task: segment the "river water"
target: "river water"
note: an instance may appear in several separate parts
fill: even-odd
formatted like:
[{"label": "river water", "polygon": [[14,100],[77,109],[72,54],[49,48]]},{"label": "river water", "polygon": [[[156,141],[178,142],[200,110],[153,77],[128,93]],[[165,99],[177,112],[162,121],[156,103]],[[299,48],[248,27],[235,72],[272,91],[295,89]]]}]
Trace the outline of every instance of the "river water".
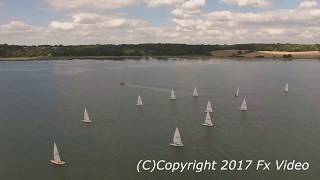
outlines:
[{"label": "river water", "polygon": [[[21,180],[139,180],[182,179],[251,180],[314,180],[319,178],[320,172],[320,62],[307,60],[293,61],[251,60],[245,61],[211,59],[213,60],[150,60],[100,61],[90,60],[54,61],[0,62],[0,179]],[[248,171],[206,171],[199,173],[192,171],[170,173],[165,171],[145,172],[138,173],[136,169],[138,160],[165,160],[171,162],[208,161],[235,160],[257,160],[261,159],[273,162],[277,160],[293,160],[310,163],[307,171],[277,171],[273,168],[269,171],[256,171],[254,165]],[[209,98],[212,102],[215,112],[212,116],[215,125],[212,129],[201,126],[205,118],[204,109]],[[52,158],[53,140],[57,143],[61,157],[67,164],[61,167],[56,167],[48,162]],[[184,148],[176,148],[169,146],[176,126],[180,128]],[[85,106],[93,122],[90,126],[82,123],[83,113]],[[244,96],[250,110],[242,113],[238,109]],[[144,106],[140,108],[135,107],[138,93],[143,98]],[[168,100],[171,88],[175,90],[177,100],[173,103]],[[192,98],[192,90],[196,85],[200,98]],[[286,83],[289,83],[289,94],[284,94],[283,90]],[[233,97],[237,87],[240,87],[240,98]],[[126,86],[120,86],[120,82],[125,82]]]}]

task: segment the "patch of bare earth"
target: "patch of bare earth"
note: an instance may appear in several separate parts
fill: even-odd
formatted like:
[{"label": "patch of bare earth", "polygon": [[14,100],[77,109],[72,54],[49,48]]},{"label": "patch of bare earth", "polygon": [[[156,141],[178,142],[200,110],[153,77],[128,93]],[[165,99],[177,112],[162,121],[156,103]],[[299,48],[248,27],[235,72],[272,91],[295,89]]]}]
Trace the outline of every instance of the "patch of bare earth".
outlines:
[{"label": "patch of bare earth", "polygon": [[248,51],[242,50],[217,50],[219,51],[214,51],[210,54],[215,57],[237,57],[256,58],[287,58],[306,59],[320,59],[320,51],[306,51],[296,52],[276,51],[257,51],[248,53]]}]

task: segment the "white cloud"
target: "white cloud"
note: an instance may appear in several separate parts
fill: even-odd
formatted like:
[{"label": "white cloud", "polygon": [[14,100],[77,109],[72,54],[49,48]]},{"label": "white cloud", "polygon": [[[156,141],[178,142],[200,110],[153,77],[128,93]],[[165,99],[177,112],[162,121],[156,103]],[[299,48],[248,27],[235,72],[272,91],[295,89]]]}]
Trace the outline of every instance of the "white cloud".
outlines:
[{"label": "white cloud", "polygon": [[[48,0],[48,3],[49,7],[60,10],[67,10],[88,9],[88,8],[95,9],[99,9],[108,10],[122,8],[134,5],[143,4],[147,5],[149,7],[155,7],[166,6],[173,7],[179,4],[182,4],[188,0],[185,0]],[[198,4],[200,2],[195,2],[200,0],[189,0],[190,1],[196,1],[194,2],[190,2],[192,7],[192,3]],[[205,0],[201,0],[199,1],[203,1]]]},{"label": "white cloud", "polygon": [[189,0],[185,2],[182,6],[183,9],[187,9],[192,10],[199,9],[203,8],[206,4],[206,1],[204,0]]},{"label": "white cloud", "polygon": [[206,1],[204,0],[186,0],[181,4],[175,5],[173,10],[171,10],[171,13],[174,17],[174,21],[177,19],[190,19],[197,18],[197,16],[202,15],[202,11],[206,4]]},{"label": "white cloud", "polygon": [[270,1],[266,0],[220,0],[225,3],[230,4],[236,5],[242,7],[250,7],[263,8],[267,8],[271,7],[272,3]]},{"label": "white cloud", "polygon": [[130,6],[137,5],[146,5],[147,7],[154,8],[162,6],[166,6],[170,8],[176,8],[178,7],[183,9],[194,10],[199,9],[205,6],[206,2],[205,1],[207,0],[68,0],[70,1],[64,0],[47,0],[48,2],[48,6],[51,8],[59,10],[74,10],[72,11],[83,9],[92,9],[109,10],[123,8]]},{"label": "white cloud", "polygon": [[192,16],[192,15],[186,12],[182,9],[175,9],[171,11],[171,14],[175,16],[177,18],[185,19],[186,18],[191,18]]},{"label": "white cloud", "polygon": [[284,35],[286,31],[285,29],[279,28],[266,28],[268,29],[263,29],[262,32],[265,32],[270,35]]},{"label": "white cloud", "polygon": [[102,21],[103,18],[97,14],[95,13],[80,13],[76,14],[72,16],[73,20],[75,23],[84,24],[94,24],[100,21]]},{"label": "white cloud", "polygon": [[[7,24],[0,25],[0,43],[17,44],[28,44],[32,45],[35,44],[39,44],[37,40],[38,39],[42,37],[42,34],[45,28],[40,27],[31,25],[24,22],[18,21],[13,21]],[[45,41],[42,42],[45,44]]]},{"label": "white cloud", "polygon": [[76,14],[72,15],[72,21],[66,22],[62,22],[54,21],[49,24],[49,30],[55,31],[64,30],[73,30],[78,32],[83,31],[92,32],[96,32],[101,31],[101,33],[105,32],[111,29],[117,29],[126,28],[128,29],[136,27],[145,25],[147,23],[141,20],[129,19],[124,17],[118,16],[106,16],[100,15],[93,13],[78,13],[80,14]]},{"label": "white cloud", "polygon": [[[115,7],[124,7],[129,5],[133,5],[132,2],[143,4],[149,8],[155,8],[161,6],[166,6],[166,8],[171,14],[171,19],[174,24],[170,25],[156,26],[144,20],[131,18],[129,14],[116,14],[111,11],[95,13],[92,13],[96,11],[82,9],[83,5],[77,5],[77,10],[72,9],[69,13],[69,20],[56,20],[49,22],[47,26],[40,27],[19,21],[14,21],[8,24],[0,25],[0,43],[7,43],[50,44],[86,44],[109,43],[155,43],[159,42],[174,43],[199,43],[221,44],[257,42],[272,43],[279,42],[302,43],[316,43],[320,37],[320,9],[314,6],[302,7],[297,7],[294,9],[268,9],[261,11],[253,11],[235,12],[226,10],[207,12],[203,10],[206,4],[206,0],[128,0],[119,2],[122,6],[112,6]],[[100,0],[91,0],[90,8],[106,8],[104,7],[95,7]],[[75,2],[90,3],[87,0],[76,0],[71,2],[65,1],[66,4]],[[21,38],[22,34],[25,38]]]},{"label": "white cloud", "polygon": [[253,26],[285,26],[289,27],[294,26],[300,27],[301,25],[308,26],[319,26],[320,20],[320,10],[316,9],[308,10],[310,9],[291,9],[287,10],[275,10],[266,12],[256,13],[242,13],[226,11],[217,11],[208,13],[208,19],[212,22],[223,22],[227,24],[229,22],[233,22],[234,25]]},{"label": "white cloud", "polygon": [[[72,17],[71,21],[61,22],[55,21],[50,23],[46,31],[47,39],[51,39],[51,43],[55,43],[59,44],[63,43],[70,44],[81,44],[112,43],[119,43],[126,38],[130,38],[130,42],[131,41],[139,36],[135,36],[137,29],[139,28],[148,26],[147,22],[140,20],[127,18],[123,16],[101,15],[93,13],[80,13],[70,16]],[[134,35],[130,35],[129,31],[130,32],[135,34]]]},{"label": "white cloud", "polygon": [[54,21],[49,24],[49,28],[53,29],[62,30],[71,30],[75,28],[76,24],[68,22],[62,22]]},{"label": "white cloud", "polygon": [[148,7],[152,7],[167,6],[172,6],[176,5],[180,3],[182,3],[186,0],[144,0],[144,1],[147,5]]},{"label": "white cloud", "polygon": [[318,6],[318,5],[317,1],[313,0],[304,0],[306,1],[302,1],[299,5],[300,8],[314,8]]},{"label": "white cloud", "polygon": [[10,36],[19,35],[24,35],[33,34],[41,31],[43,28],[35,26],[30,25],[26,23],[19,21],[12,21],[12,22],[0,26],[0,35],[6,35]]},{"label": "white cloud", "polygon": [[[270,10],[265,12],[255,12],[257,13],[247,12],[215,11],[200,16],[196,19],[189,18],[185,19],[173,19],[177,26],[177,31],[183,32],[184,35],[189,35],[193,36],[194,41],[198,40],[198,42],[229,43],[263,42],[295,42],[300,43],[309,42],[317,43],[315,39],[320,38],[319,33],[314,29],[320,29],[320,9],[301,9]],[[301,37],[298,39],[295,37]]]},{"label": "white cloud", "polygon": [[138,0],[48,0],[48,3],[49,7],[60,10],[67,9],[65,10],[72,9],[88,8],[101,9],[114,9],[121,8],[134,4],[138,2]]}]

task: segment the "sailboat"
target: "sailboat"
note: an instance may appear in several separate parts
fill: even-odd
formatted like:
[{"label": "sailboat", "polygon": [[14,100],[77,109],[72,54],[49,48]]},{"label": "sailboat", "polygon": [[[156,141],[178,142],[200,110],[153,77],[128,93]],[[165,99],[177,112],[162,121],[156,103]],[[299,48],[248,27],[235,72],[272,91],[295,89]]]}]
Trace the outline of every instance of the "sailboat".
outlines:
[{"label": "sailboat", "polygon": [[143,106],[143,104],[142,99],[140,95],[138,95],[137,104],[135,105],[139,106]]},{"label": "sailboat", "polygon": [[169,145],[177,147],[183,147],[184,145],[183,146],[180,134],[178,127],[176,127],[173,139],[173,142],[169,144]]},{"label": "sailboat", "polygon": [[238,109],[242,111],[247,111],[248,110],[247,106],[246,99],[244,98],[240,108]]},{"label": "sailboat", "polygon": [[284,90],[285,93],[288,93],[289,89],[288,83],[287,83]]},{"label": "sailboat", "polygon": [[175,100],[176,98],[175,94],[173,89],[172,88],[169,99],[171,100]]},{"label": "sailboat", "polygon": [[90,119],[86,108],[85,107],[84,114],[84,120],[83,118],[82,122],[87,123],[92,123],[92,121]]},{"label": "sailboat", "polygon": [[205,126],[212,127],[213,125],[211,117],[209,112],[208,111],[206,115],[205,122],[201,125]]},{"label": "sailboat", "polygon": [[209,99],[206,107],[206,110],[203,112],[211,112],[209,113],[213,112],[212,105],[211,106],[211,102]]},{"label": "sailboat", "polygon": [[58,165],[62,165],[66,163],[67,162],[61,161],[57,146],[55,142],[54,141],[53,156],[53,160],[50,160],[51,163]]},{"label": "sailboat", "polygon": [[197,88],[195,86],[193,93],[193,97],[198,97],[199,95],[197,91]]},{"label": "sailboat", "polygon": [[239,97],[239,87],[238,87],[235,94],[235,97]]}]

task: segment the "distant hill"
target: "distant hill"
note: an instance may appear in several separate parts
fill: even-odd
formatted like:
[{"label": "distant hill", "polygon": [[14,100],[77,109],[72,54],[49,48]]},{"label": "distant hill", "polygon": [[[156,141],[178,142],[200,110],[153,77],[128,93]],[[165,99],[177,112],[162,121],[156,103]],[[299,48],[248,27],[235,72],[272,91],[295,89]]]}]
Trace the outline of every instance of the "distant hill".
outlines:
[{"label": "distant hill", "polygon": [[258,51],[283,51],[290,52],[313,51],[320,51],[320,44],[246,44],[224,45],[199,45],[177,44],[158,44],[128,44],[114,45],[110,44],[100,45],[101,44],[93,45],[69,45],[71,46],[56,45],[23,46],[15,45],[0,44],[0,58],[37,57],[68,57],[97,56],[95,57],[104,56],[211,56],[213,51],[231,50],[243,53],[250,53]]}]

